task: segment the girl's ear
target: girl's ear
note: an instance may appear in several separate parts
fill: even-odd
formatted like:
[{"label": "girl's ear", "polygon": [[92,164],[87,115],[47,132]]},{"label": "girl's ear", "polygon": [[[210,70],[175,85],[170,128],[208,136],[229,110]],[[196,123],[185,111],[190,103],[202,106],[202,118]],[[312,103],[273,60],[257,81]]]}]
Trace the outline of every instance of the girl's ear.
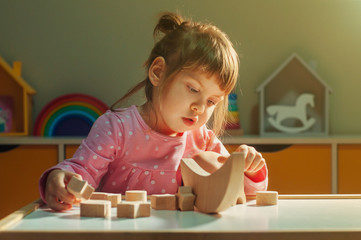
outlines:
[{"label": "girl's ear", "polygon": [[165,59],[162,57],[159,57],[155,58],[150,67],[148,72],[148,76],[151,82],[154,86],[158,86],[165,72],[166,66]]}]

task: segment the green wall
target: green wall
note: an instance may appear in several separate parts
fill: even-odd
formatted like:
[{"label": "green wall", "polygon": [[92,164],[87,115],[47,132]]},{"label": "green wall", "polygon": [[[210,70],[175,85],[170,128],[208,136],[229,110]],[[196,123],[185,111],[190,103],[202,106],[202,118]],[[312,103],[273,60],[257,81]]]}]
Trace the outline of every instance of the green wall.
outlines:
[{"label": "green wall", "polygon": [[243,93],[238,102],[241,113],[241,123],[247,134],[258,133],[258,108],[259,97],[255,90],[287,57],[296,52],[307,62],[316,63],[316,71],[333,89],[330,99],[330,134],[361,134],[361,93],[361,0],[225,0],[221,1],[191,0],[177,1],[163,0],[140,0],[136,1],[100,0],[0,0],[0,54],[8,63],[17,60],[23,61],[23,77],[38,92],[34,97],[34,119],[47,102],[63,94],[77,92],[93,95],[110,105],[125,93],[127,89],[144,78],[143,63],[147,57],[153,44],[152,33],[158,12],[166,10],[171,11],[178,10],[185,15],[194,19],[213,23],[229,34],[241,57],[240,81],[238,86]]}]

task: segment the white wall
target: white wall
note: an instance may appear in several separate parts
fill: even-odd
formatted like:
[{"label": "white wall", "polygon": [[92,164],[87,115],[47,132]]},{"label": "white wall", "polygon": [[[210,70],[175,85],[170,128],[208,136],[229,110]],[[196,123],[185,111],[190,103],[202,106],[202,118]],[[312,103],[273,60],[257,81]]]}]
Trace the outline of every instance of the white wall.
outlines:
[{"label": "white wall", "polygon": [[165,10],[172,11],[178,10],[185,15],[196,20],[212,22],[228,33],[242,59],[239,85],[242,89],[244,95],[239,97],[239,107],[241,111],[241,123],[246,133],[258,133],[258,110],[258,95],[255,90],[273,71],[282,62],[293,52],[297,52],[306,62],[317,61],[317,73],[334,89],[330,99],[330,133],[338,134],[361,133],[361,107],[358,106],[361,101],[361,66],[361,0],[226,0],[222,1],[192,0],[177,1],[159,0],[122,1],[118,0],[0,0],[0,54],[8,63],[17,60],[23,61],[23,77],[38,92],[34,97],[34,119],[48,102],[58,96],[68,93],[80,92],[92,95],[110,105],[120,97],[133,85],[144,78],[143,63],[146,59],[153,44],[152,33],[158,13]]}]

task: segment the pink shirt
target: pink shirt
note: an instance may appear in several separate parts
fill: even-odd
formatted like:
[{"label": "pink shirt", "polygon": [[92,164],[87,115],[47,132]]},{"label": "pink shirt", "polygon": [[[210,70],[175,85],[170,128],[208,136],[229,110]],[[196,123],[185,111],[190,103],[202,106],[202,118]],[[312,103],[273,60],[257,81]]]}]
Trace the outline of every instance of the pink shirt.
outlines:
[{"label": "pink shirt", "polygon": [[[213,132],[204,126],[197,130],[186,132],[182,136],[176,137],[166,136],[153,131],[143,120],[135,105],[118,112],[108,111],[96,120],[86,139],[84,139],[73,157],[58,164],[45,172],[42,176],[40,182],[40,189],[41,195],[44,201],[45,182],[49,172],[54,169],[62,169],[80,174],[91,185],[99,191],[124,194],[126,190],[146,190],[148,194],[176,193],[181,183],[181,177],[178,170],[181,159],[185,157],[190,157],[201,151],[214,151],[226,156],[230,155],[223,145]],[[266,190],[268,180],[266,174],[262,182],[254,182],[245,176],[245,192],[251,193],[257,190]]]}]

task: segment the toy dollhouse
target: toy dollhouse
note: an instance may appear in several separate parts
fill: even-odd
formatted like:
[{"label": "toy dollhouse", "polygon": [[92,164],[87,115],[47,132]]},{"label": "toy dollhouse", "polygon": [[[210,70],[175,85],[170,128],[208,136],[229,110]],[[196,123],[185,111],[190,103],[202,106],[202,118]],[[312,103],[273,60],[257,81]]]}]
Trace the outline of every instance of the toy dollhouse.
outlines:
[{"label": "toy dollhouse", "polygon": [[288,136],[292,135],[299,136],[323,136],[328,135],[328,110],[329,94],[332,90],[322,78],[300,57],[295,52],[273,72],[257,89],[260,94],[260,135],[265,136]]},{"label": "toy dollhouse", "polygon": [[30,131],[30,126],[32,107],[32,95],[37,92],[21,77],[21,62],[14,62],[13,67],[9,66],[4,59],[0,57],[0,128],[0,136],[20,136],[29,135]]}]

